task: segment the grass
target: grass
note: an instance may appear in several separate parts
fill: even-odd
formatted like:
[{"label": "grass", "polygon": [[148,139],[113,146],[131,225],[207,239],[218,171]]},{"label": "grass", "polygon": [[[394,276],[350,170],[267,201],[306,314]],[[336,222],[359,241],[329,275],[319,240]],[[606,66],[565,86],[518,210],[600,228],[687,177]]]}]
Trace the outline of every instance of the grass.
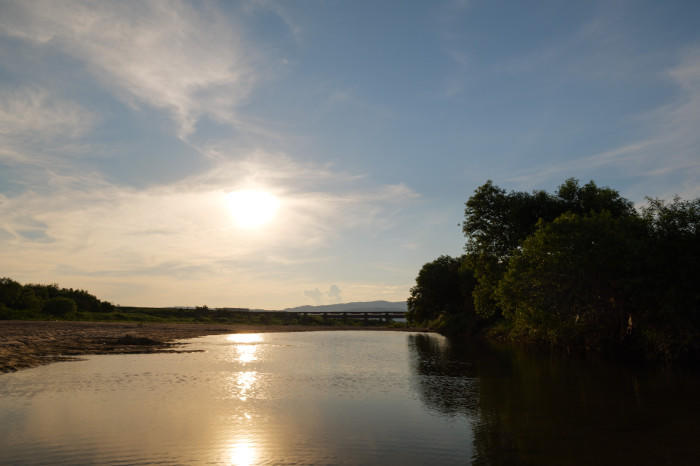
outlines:
[{"label": "grass", "polygon": [[404,328],[406,324],[397,322],[386,322],[380,319],[372,319],[368,320],[356,319],[325,318],[319,315],[298,315],[269,312],[265,313],[238,310],[159,308],[119,307],[111,312],[74,312],[61,316],[50,315],[36,310],[19,310],[0,307],[0,320],[51,320],[105,322],[148,322],[171,323],[208,323],[231,324],[282,325],[329,326],[382,327]]}]

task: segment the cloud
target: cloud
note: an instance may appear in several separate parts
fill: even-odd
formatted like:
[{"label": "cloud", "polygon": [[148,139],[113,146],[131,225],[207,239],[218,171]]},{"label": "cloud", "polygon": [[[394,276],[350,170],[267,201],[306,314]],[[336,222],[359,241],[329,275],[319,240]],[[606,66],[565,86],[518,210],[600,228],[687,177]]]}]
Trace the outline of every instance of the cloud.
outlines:
[{"label": "cloud", "polygon": [[312,299],[315,305],[319,305],[321,303],[322,293],[318,288],[317,288],[310,290],[306,290],[304,291],[304,295]]},{"label": "cloud", "polygon": [[271,0],[253,0],[249,3],[255,7],[271,12],[278,16],[285,24],[291,35],[297,42],[301,40],[303,32],[303,29],[292,9],[289,8],[290,2]]},{"label": "cloud", "polygon": [[342,302],[341,289],[335,284],[331,284],[327,292],[321,292],[318,287],[308,290],[304,290],[304,296],[305,296],[313,300],[314,305],[320,305],[325,303],[324,297],[328,297],[328,302],[333,303],[338,303]]},{"label": "cloud", "polygon": [[337,302],[341,302],[342,301],[341,290],[337,285],[333,284],[329,287],[329,289],[327,293],[326,293],[328,297],[331,301]]},{"label": "cloud", "polygon": [[125,2],[87,2],[71,0],[63,2],[43,1],[6,3],[0,16],[0,33],[36,44],[57,49],[84,62],[89,70],[124,101],[133,106],[144,104],[169,111],[177,123],[180,136],[184,137],[193,132],[197,121],[203,115],[232,124],[237,122],[236,108],[248,95],[258,78],[251,63],[255,55],[244,46],[240,25],[231,23],[211,4],[192,5],[179,1]]},{"label": "cloud", "polygon": [[53,138],[60,137],[70,139],[75,139],[81,136],[94,125],[95,116],[77,104],[52,96],[46,89],[36,88],[21,88],[13,90],[6,89],[0,90],[0,137],[12,137]]},{"label": "cloud", "polygon": [[[107,281],[95,283],[97,293],[111,281],[140,283],[144,280],[170,289],[175,285],[164,283],[170,278],[213,294],[202,297],[210,304],[268,305],[270,290],[283,289],[298,295],[298,290],[311,280],[319,281],[318,265],[335,259],[331,255],[337,242],[343,242],[347,236],[363,237],[390,226],[418,195],[405,185],[373,185],[365,178],[334,172],[329,167],[298,163],[283,155],[257,152],[244,159],[220,165],[205,173],[192,176],[168,185],[138,189],[115,185],[94,174],[51,175],[43,190],[31,190],[12,197],[0,196],[0,227],[5,233],[0,245],[0,261],[8,272],[21,280],[61,282],[71,277],[83,284],[101,277]],[[242,188],[262,189],[276,194],[281,202],[278,216],[262,230],[248,231],[236,228],[226,201],[228,192]],[[325,296],[340,300],[340,289],[331,287]],[[135,303],[148,304],[139,298]]]},{"label": "cloud", "polygon": [[[516,183],[531,185],[558,177],[560,181],[565,177],[574,175],[578,177],[591,176],[596,173],[608,175],[614,173],[621,177],[638,180],[630,189],[632,200],[641,201],[645,195],[671,198],[675,193],[687,198],[700,197],[700,159],[697,154],[700,143],[700,133],[697,129],[700,125],[700,49],[685,52],[677,65],[666,71],[666,77],[679,89],[676,98],[671,102],[652,111],[638,116],[640,134],[644,136],[603,152],[581,157],[558,164],[549,164],[545,167],[536,167],[517,175],[505,178]],[[647,192],[650,186],[657,186],[658,192]]]},{"label": "cloud", "polygon": [[45,157],[58,154],[75,156],[85,152],[73,143],[84,136],[94,125],[97,120],[97,116],[77,104],[54,95],[44,88],[32,87],[0,90],[0,161],[7,163],[41,164],[46,162]]},{"label": "cloud", "polygon": [[[251,94],[265,80],[277,76],[269,70],[284,60],[267,60],[271,47],[245,41],[246,19],[259,8],[281,17],[297,41],[304,33],[282,3],[264,1],[237,6],[208,3],[173,1],[130,2],[46,1],[26,2],[9,0],[0,4],[0,39],[10,61],[1,68],[23,84],[10,88],[7,82],[0,89],[0,163],[2,190],[0,194],[0,261],[7,273],[22,281],[58,282],[66,286],[87,288],[108,300],[118,296],[122,304],[235,304],[255,306],[290,305],[289,299],[314,283],[324,283],[329,263],[346,260],[347,250],[336,246],[396,227],[402,211],[420,196],[404,183],[380,184],[364,174],[342,172],[331,164],[306,163],[262,149],[276,133],[267,122],[244,116],[242,108]],[[119,170],[129,170],[134,157],[124,136],[133,122],[120,120],[126,112],[102,91],[137,111],[143,109],[160,131],[159,113],[170,116],[180,139],[171,145],[151,143],[149,125],[137,155],[143,163],[155,167],[169,156],[155,157],[161,147],[193,149],[192,157],[201,161],[188,176],[170,183],[139,188],[123,186],[114,181]],[[278,217],[263,230],[248,233],[234,227],[225,195],[236,188],[267,190],[282,199]],[[365,105],[351,94],[336,96],[338,105]],[[340,300],[340,288],[334,284],[321,297]],[[211,134],[231,134],[232,141],[212,140]],[[153,138],[171,138],[158,133]]]},{"label": "cloud", "polygon": [[645,140],[596,154],[582,157],[561,163],[550,164],[546,167],[542,168],[538,168],[536,172],[527,172],[525,174],[507,178],[508,180],[518,183],[539,183],[557,177],[568,176],[572,173],[579,173],[612,165],[626,165],[637,158],[640,151],[652,144],[654,140]]}]

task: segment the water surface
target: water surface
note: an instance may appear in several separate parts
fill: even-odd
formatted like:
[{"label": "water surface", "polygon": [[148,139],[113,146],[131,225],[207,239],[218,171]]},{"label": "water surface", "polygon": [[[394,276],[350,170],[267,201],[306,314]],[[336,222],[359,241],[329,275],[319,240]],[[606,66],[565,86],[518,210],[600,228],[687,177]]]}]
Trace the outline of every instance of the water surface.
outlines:
[{"label": "water surface", "polygon": [[437,335],[354,331],[211,336],[191,340],[190,349],[203,349],[201,353],[91,356],[80,362],[65,362],[0,376],[0,464],[14,464],[416,464],[691,464],[700,454],[697,444],[698,377],[621,369],[614,366],[553,359],[510,350],[496,350],[455,345]]}]

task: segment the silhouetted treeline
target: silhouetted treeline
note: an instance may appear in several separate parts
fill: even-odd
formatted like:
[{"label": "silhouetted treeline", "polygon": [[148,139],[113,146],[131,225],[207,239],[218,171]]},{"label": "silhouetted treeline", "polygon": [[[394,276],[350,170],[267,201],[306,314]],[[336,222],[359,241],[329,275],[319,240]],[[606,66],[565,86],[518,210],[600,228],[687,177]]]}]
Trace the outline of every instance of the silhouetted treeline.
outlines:
[{"label": "silhouetted treeline", "polygon": [[230,324],[280,325],[367,327],[405,327],[405,324],[388,321],[381,317],[367,319],[350,316],[307,315],[303,313],[267,311],[252,311],[246,308],[211,308],[206,305],[192,307],[150,307],[116,306],[106,301],[102,301],[86,291],[62,288],[55,284],[49,285],[23,285],[9,278],[0,278],[0,320],[48,320],[123,321],[149,322],[225,323]]},{"label": "silhouetted treeline", "polygon": [[21,318],[43,314],[48,316],[61,317],[68,316],[77,312],[112,312],[115,308],[110,302],[100,300],[93,295],[84,290],[68,288],[59,288],[57,284],[45,285],[31,284],[23,285],[9,278],[0,278],[0,318]]},{"label": "silhouetted treeline", "polygon": [[408,301],[409,321],[431,326],[446,333],[472,333],[485,330],[491,335],[511,339],[534,340],[569,349],[591,349],[666,359],[700,359],[700,289],[698,285],[700,200],[685,201],[675,197],[671,203],[651,198],[640,213],[614,189],[599,187],[592,181],[582,186],[574,179],[567,179],[553,195],[544,191],[509,193],[489,181],[478,188],[466,203],[463,231],[466,237],[465,254],[458,258],[442,256],[422,267]]}]

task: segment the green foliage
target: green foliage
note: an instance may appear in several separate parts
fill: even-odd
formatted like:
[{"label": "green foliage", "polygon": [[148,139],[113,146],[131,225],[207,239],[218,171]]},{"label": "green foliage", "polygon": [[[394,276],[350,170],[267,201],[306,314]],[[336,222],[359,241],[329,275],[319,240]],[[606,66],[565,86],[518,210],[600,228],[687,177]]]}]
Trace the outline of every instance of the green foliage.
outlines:
[{"label": "green foliage", "polygon": [[27,311],[10,308],[1,303],[0,304],[0,320],[22,320],[32,316],[25,312]]},{"label": "green foliage", "polygon": [[586,216],[566,212],[551,223],[539,222],[537,231],[523,242],[522,246],[511,258],[507,271],[497,287],[496,296],[506,319],[512,323],[516,332],[557,344],[602,348],[621,344],[628,334],[629,323],[636,321],[635,290],[640,282],[642,269],[640,252],[644,243],[644,224],[636,217],[615,218],[608,211],[592,212]]},{"label": "green foliage", "polygon": [[520,245],[524,239],[535,232],[538,221],[550,222],[565,212],[580,214],[608,211],[614,218],[637,215],[631,202],[621,197],[617,191],[606,187],[600,188],[592,181],[581,187],[577,179],[569,178],[559,188],[555,195],[542,191],[534,191],[530,193],[513,191],[509,193],[493,184],[491,180],[476,189],[466,203],[463,231],[467,239],[465,248],[469,255],[485,255],[493,257],[500,261],[507,260]]},{"label": "green foliage", "polygon": [[15,304],[16,308],[20,309],[36,311],[42,308],[42,300],[37,297],[34,292],[31,288],[23,287],[23,288]]},{"label": "green foliage", "polygon": [[499,260],[494,256],[486,254],[473,254],[466,257],[465,261],[470,267],[473,272],[475,282],[472,294],[473,303],[475,312],[479,317],[485,320],[492,321],[501,317],[502,313],[495,299],[495,291],[498,284],[505,271],[506,266],[505,262]]},{"label": "green foliage", "polygon": [[[60,288],[56,285],[22,285],[8,278],[0,278],[0,320],[44,320],[48,317],[53,319],[87,321],[177,322],[241,324],[260,325],[300,325],[323,326],[384,327],[406,327],[403,323],[387,322],[383,319],[366,319],[341,318],[319,315],[305,315],[289,313],[263,312],[254,312],[241,308],[232,308],[218,309],[200,305],[195,308],[161,308],[119,307],[105,301],[101,301],[86,291]],[[6,306],[5,301],[12,304]]]},{"label": "green foliage", "polygon": [[620,196],[617,191],[607,187],[600,188],[592,181],[583,186],[579,186],[578,180],[574,178],[569,178],[558,188],[557,195],[557,201],[559,205],[560,213],[566,212],[570,212],[583,215],[593,212],[598,212],[607,211],[615,218],[629,216],[636,216],[637,214],[632,203],[628,200]]},{"label": "green foliage", "polygon": [[669,203],[652,198],[639,214],[631,203],[612,188],[598,186],[592,181],[584,185],[570,177],[552,194],[542,191],[508,192],[489,181],[476,189],[466,203],[463,230],[466,237],[465,256],[459,259],[443,256],[422,267],[408,301],[409,319],[447,332],[477,323],[491,327],[487,334],[502,337],[535,339],[570,348],[593,348],[666,359],[700,359],[700,292],[697,269],[700,259],[700,200],[684,201],[678,198]]},{"label": "green foliage", "polygon": [[524,240],[536,231],[538,222],[551,222],[561,215],[568,212],[582,215],[594,212],[609,211],[613,217],[637,216],[633,206],[616,191],[606,187],[601,189],[592,181],[582,187],[575,178],[569,178],[561,185],[555,195],[542,191],[534,191],[530,193],[513,191],[509,193],[489,181],[476,189],[466,203],[463,231],[467,239],[465,248],[477,281],[473,295],[476,314],[485,319],[498,319],[502,314],[496,294],[496,289],[506,270],[510,258],[519,251]]},{"label": "green foliage", "polygon": [[59,296],[50,299],[45,302],[43,306],[43,312],[50,315],[55,316],[66,316],[75,313],[77,309],[77,306],[74,300],[66,297]]},{"label": "green foliage", "polygon": [[468,253],[479,253],[497,257],[505,255],[510,248],[511,243],[507,226],[508,202],[506,191],[494,185],[489,179],[484,185],[478,187],[466,203],[465,214],[465,220],[463,224],[463,231],[467,238],[467,244],[466,249]]},{"label": "green foliage", "polygon": [[[93,295],[84,290],[79,290],[60,288],[56,284],[46,285],[31,284],[23,285],[9,278],[0,278],[0,305],[5,306],[0,314],[0,319],[26,319],[39,318],[47,313],[56,317],[62,317],[73,315],[77,312],[90,314],[99,312],[104,313],[113,311],[114,307],[111,303],[100,300]],[[66,304],[55,304],[59,302],[71,302],[75,307],[74,312],[68,309]],[[57,298],[64,298],[62,301]]]},{"label": "green foliage", "polygon": [[476,324],[476,316],[473,305],[472,294],[476,282],[472,270],[462,257],[457,259],[444,255],[431,262],[425,264],[421,269],[416,280],[416,285],[410,290],[410,296],[407,301],[408,309],[407,320],[412,323],[425,324],[438,329],[443,328],[455,331],[462,331],[468,329]]},{"label": "green foliage", "polygon": [[698,265],[700,261],[700,199],[684,201],[676,197],[669,203],[656,199],[648,199],[648,205],[641,211],[648,230],[649,245],[644,253],[647,260],[646,276],[647,280],[643,288],[645,307],[643,335],[646,348],[649,352],[662,355],[666,359],[700,359],[700,287],[698,287]]},{"label": "green foliage", "polygon": [[15,306],[22,292],[22,285],[14,280],[4,277],[6,278],[0,278],[0,303],[10,308]]}]

